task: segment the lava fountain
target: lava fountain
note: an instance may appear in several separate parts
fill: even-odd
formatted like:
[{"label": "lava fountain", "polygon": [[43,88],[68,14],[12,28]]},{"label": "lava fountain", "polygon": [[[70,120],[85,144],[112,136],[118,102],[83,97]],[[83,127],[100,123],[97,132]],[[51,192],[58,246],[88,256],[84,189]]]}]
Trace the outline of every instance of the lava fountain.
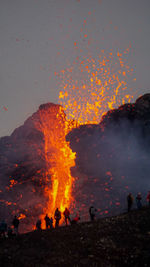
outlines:
[{"label": "lava fountain", "polygon": [[[126,102],[130,102],[133,97],[130,92],[127,92],[128,88],[127,85],[132,76],[133,70],[126,64],[124,56],[130,51],[127,48],[122,54],[118,52],[114,57],[112,51],[107,58],[105,55],[103,50],[101,56],[95,61],[91,56],[88,59],[78,60],[74,66],[61,71],[59,78],[61,77],[61,86],[64,89],[60,91],[59,97],[61,106],[55,107],[49,109],[40,109],[40,122],[36,123],[36,127],[43,133],[45,145],[44,155],[47,168],[45,175],[46,186],[45,187],[45,196],[47,199],[47,205],[43,210],[43,215],[41,215],[41,219],[43,219],[46,213],[50,216],[54,216],[54,210],[58,207],[62,213],[65,208],[73,206],[74,200],[71,192],[74,181],[74,179],[71,174],[71,169],[75,164],[75,155],[70,148],[69,145],[65,138],[69,131],[78,126],[84,124],[92,123],[95,124],[99,123],[102,116],[108,109],[112,109]],[[65,113],[67,114],[68,119],[67,121]]]},{"label": "lava fountain", "polygon": [[102,116],[110,109],[116,108],[121,105],[126,103],[126,102],[130,103],[134,96],[135,92],[134,93],[129,85],[136,81],[133,68],[129,67],[127,61],[127,57],[129,53],[130,49],[128,48],[122,52],[117,52],[113,53],[112,51],[106,55],[102,49],[101,54],[96,58],[90,56],[87,58],[77,59],[72,65],[65,69],[60,71],[57,75],[60,82],[60,86],[61,90],[59,94],[59,102],[64,108],[65,113],[67,114],[67,118],[76,119],[80,125],[89,123],[96,124],[100,122]]},{"label": "lava fountain", "polygon": [[75,127],[75,122],[71,121],[66,121],[64,112],[62,107],[58,105],[54,105],[50,104],[50,107],[46,105],[42,107],[39,111],[39,119],[36,123],[36,127],[43,133],[44,138],[45,148],[44,155],[46,163],[46,172],[43,178],[45,181],[45,196],[47,200],[47,206],[43,208],[43,213],[41,216],[42,222],[46,212],[49,216],[53,216],[56,208],[59,208],[62,213],[66,207],[70,207],[73,202],[73,198],[71,194],[72,185],[74,180],[71,174],[71,169],[75,164],[74,160],[75,158],[75,153],[72,152],[67,141],[66,141],[65,137],[72,127]]}]

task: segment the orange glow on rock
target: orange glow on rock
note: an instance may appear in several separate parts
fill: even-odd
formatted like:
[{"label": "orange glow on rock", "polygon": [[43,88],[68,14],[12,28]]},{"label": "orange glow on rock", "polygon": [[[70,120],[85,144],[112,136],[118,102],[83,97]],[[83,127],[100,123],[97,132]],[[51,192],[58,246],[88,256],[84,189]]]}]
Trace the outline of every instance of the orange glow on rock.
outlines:
[{"label": "orange glow on rock", "polygon": [[20,220],[26,218],[26,215],[21,213],[18,218]]},{"label": "orange glow on rock", "polygon": [[8,187],[13,187],[16,183],[17,185],[17,181],[13,179],[11,180],[10,181],[10,186]]}]

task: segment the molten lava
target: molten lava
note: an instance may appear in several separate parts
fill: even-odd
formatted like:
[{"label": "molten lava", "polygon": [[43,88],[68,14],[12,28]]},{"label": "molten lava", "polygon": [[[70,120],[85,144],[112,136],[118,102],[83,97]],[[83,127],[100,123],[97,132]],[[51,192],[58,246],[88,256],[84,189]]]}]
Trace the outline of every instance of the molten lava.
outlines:
[{"label": "molten lava", "polygon": [[47,199],[47,206],[43,210],[43,214],[41,217],[42,220],[46,214],[53,217],[56,208],[59,208],[62,213],[65,209],[65,207],[70,207],[71,203],[73,203],[73,198],[71,194],[72,186],[74,179],[71,175],[71,169],[75,164],[74,160],[76,155],[71,150],[68,143],[65,139],[66,135],[70,129],[70,127],[72,128],[75,123],[70,121],[66,121],[64,113],[62,107],[58,105],[54,105],[50,104],[50,105],[40,109],[39,114],[40,120],[36,122],[36,127],[43,133],[45,146],[44,156],[46,161],[46,170],[45,177],[42,178],[45,180],[45,195]]},{"label": "molten lava", "polygon": [[57,75],[60,80],[60,86],[62,89],[59,94],[60,104],[63,106],[68,118],[75,119],[81,124],[86,124],[90,123],[95,124],[99,123],[102,116],[110,109],[116,108],[121,105],[127,102],[130,103],[133,97],[131,93],[131,88],[128,87],[128,83],[137,80],[132,77],[133,73],[133,69],[128,66],[126,57],[129,52],[129,47],[121,53],[118,52],[113,54],[112,51],[106,56],[103,50],[97,59],[90,57],[82,59],[77,58],[77,61],[71,66],[62,71]]},{"label": "molten lava", "polygon": [[[47,206],[43,208],[43,214],[41,217],[42,221],[46,213],[50,216],[54,216],[55,209],[59,208],[62,213],[66,207],[70,208],[73,203],[72,188],[74,180],[71,174],[71,167],[75,166],[75,155],[70,148],[68,143],[65,138],[68,132],[72,129],[77,126],[75,122],[72,119],[77,121],[78,125],[91,123],[95,124],[99,123],[102,116],[108,109],[112,109],[126,102],[130,102],[133,97],[127,90],[127,84],[133,71],[127,65],[124,57],[129,51],[127,48],[122,54],[117,52],[114,56],[112,52],[106,57],[103,50],[101,56],[96,60],[91,57],[87,59],[77,61],[75,65],[65,70],[62,70],[60,75],[58,76],[62,78],[61,85],[63,88],[60,92],[59,97],[61,106],[51,105],[48,107],[41,108],[39,111],[40,120],[36,124],[37,128],[43,133],[45,146],[44,156],[46,163],[46,172],[43,178],[45,181],[45,188],[44,190],[47,201]],[[65,114],[72,120],[66,120]],[[62,106],[64,107],[65,113],[64,112]]]}]

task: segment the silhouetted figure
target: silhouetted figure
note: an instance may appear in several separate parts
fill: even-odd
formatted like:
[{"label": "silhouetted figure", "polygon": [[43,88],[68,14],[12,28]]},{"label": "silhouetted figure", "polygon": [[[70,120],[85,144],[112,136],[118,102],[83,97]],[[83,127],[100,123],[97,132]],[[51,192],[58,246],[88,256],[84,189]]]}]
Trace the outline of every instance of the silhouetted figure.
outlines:
[{"label": "silhouetted figure", "polygon": [[50,223],[50,227],[52,230],[53,226],[53,218],[51,216],[49,223]]},{"label": "silhouetted figure", "polygon": [[67,227],[68,223],[68,219],[70,223],[71,220],[70,217],[70,210],[69,212],[68,208],[65,208],[65,212],[64,210],[63,214],[65,218],[65,223]]},{"label": "silhouetted figure", "polygon": [[50,219],[48,215],[46,214],[45,218],[44,218],[46,225],[46,229],[50,228]]},{"label": "silhouetted figure", "polygon": [[15,235],[18,235],[18,229],[20,221],[19,220],[15,214],[14,220],[13,218],[12,224],[14,228],[14,231]]},{"label": "silhouetted figure", "polygon": [[41,220],[39,218],[36,223],[36,228],[37,230],[41,230]]},{"label": "silhouetted figure", "polygon": [[55,221],[55,227],[56,229],[59,225],[59,222],[61,218],[61,212],[57,209],[59,208],[57,208],[54,215]]},{"label": "silhouetted figure", "polygon": [[73,225],[77,224],[80,219],[80,216],[76,215],[74,219],[71,220],[71,225]]},{"label": "silhouetted figure", "polygon": [[128,213],[131,209],[133,204],[134,199],[131,193],[129,193],[127,197]]},{"label": "silhouetted figure", "polygon": [[148,204],[150,208],[150,192],[149,190],[146,198],[146,199],[148,203]]},{"label": "silhouetted figure", "polygon": [[96,215],[97,209],[95,209],[92,205],[89,209],[89,213],[91,221],[94,221]]},{"label": "silhouetted figure", "polygon": [[0,223],[0,235],[1,237],[5,237],[6,236],[7,228],[7,222],[6,224],[5,220],[2,220]]},{"label": "silhouetted figure", "polygon": [[142,208],[142,203],[141,202],[142,198],[141,193],[138,193],[136,198],[137,208],[140,209]]}]

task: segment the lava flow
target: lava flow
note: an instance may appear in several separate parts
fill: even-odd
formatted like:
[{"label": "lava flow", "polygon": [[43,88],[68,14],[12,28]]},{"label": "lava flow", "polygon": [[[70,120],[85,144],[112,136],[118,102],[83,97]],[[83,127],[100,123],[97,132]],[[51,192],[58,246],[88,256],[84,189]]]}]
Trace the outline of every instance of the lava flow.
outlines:
[{"label": "lava flow", "polygon": [[62,106],[50,104],[39,110],[39,115],[40,121],[36,122],[36,126],[43,134],[44,138],[45,148],[44,155],[46,163],[46,171],[44,179],[46,185],[44,189],[47,202],[47,206],[43,210],[43,215],[41,215],[41,219],[43,219],[46,213],[50,216],[54,216],[55,209],[59,208],[62,213],[64,211],[65,207],[69,208],[73,200],[71,193],[72,186],[74,179],[71,174],[71,169],[75,164],[74,160],[75,158],[75,153],[72,152],[67,141],[66,142],[65,137],[68,132],[73,126],[74,122],[66,121]]}]

